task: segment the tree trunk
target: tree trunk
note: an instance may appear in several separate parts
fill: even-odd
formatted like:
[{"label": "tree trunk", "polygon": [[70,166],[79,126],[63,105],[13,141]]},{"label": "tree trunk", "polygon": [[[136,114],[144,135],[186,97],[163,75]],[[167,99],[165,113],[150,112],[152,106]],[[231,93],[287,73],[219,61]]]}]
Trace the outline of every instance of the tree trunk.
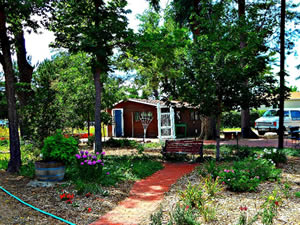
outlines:
[{"label": "tree trunk", "polygon": [[[25,106],[27,106],[30,98],[33,94],[33,92],[31,88],[31,83],[33,71],[33,67],[28,63],[27,59],[27,55],[25,45],[24,33],[22,29],[19,31],[14,33],[16,41],[16,45],[17,59],[19,74],[19,81],[22,85],[15,91],[17,91],[17,95],[20,103],[21,110],[23,110]],[[21,135],[24,139],[25,138],[30,135],[28,127],[30,125],[26,122],[26,118],[23,118],[22,113],[19,117],[20,129]],[[22,26],[20,23],[20,27]]]},{"label": "tree trunk", "polygon": [[220,135],[221,119],[221,114],[219,114],[218,116],[217,114],[216,133],[216,161],[219,161],[220,159]]},{"label": "tree trunk", "polygon": [[102,145],[101,140],[102,142],[101,125],[101,99],[102,85],[100,77],[101,75],[101,71],[99,67],[97,65],[94,74],[94,81],[96,93],[95,106],[95,152],[102,152]]},{"label": "tree trunk", "polygon": [[[245,138],[257,138],[258,136],[251,130],[250,117],[250,111],[249,107],[245,107],[247,108],[243,108],[241,112],[241,125],[242,137]],[[238,9],[239,19],[242,23],[240,24],[244,24],[243,22],[245,18],[245,0],[238,0]],[[246,47],[246,35],[245,33],[241,33],[240,38],[240,48],[242,49]],[[248,84],[248,80],[245,80],[245,85],[247,88]],[[241,64],[243,68],[244,64],[243,60],[242,59]]]},{"label": "tree trunk", "polygon": [[286,2],[285,0],[281,0],[281,15],[280,34],[280,89],[279,114],[279,132],[278,149],[282,149],[283,147],[283,140],[284,132],[283,128],[284,124],[284,97],[285,77],[285,28],[285,19],[286,11],[285,13],[286,7]]},{"label": "tree trunk", "polygon": [[205,117],[204,121],[203,122],[204,138],[206,140],[215,140],[217,135],[216,132],[216,119],[212,116],[210,117]]},{"label": "tree trunk", "polygon": [[18,130],[18,122],[16,106],[15,89],[15,77],[13,69],[11,54],[10,43],[9,39],[7,35],[6,20],[5,10],[3,5],[0,5],[0,36],[1,48],[3,56],[1,61],[3,68],[5,76],[5,81],[6,95],[8,106],[9,131],[10,141],[10,159],[8,165],[7,171],[14,173],[19,171],[21,165],[21,161],[20,144]]},{"label": "tree trunk", "polygon": [[90,112],[88,112],[87,124],[88,128],[88,138],[90,135]]}]

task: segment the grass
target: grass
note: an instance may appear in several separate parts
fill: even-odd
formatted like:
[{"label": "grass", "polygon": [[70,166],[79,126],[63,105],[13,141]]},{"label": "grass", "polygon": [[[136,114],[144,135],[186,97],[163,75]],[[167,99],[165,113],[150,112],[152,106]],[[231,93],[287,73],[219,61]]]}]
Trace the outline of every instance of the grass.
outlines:
[{"label": "grass", "polygon": [[100,181],[101,185],[114,185],[119,182],[125,180],[139,180],[151,175],[157,171],[163,168],[162,163],[155,161],[148,157],[136,156],[106,156],[105,162],[104,173],[109,172],[110,174],[108,178]]},{"label": "grass", "polygon": [[161,148],[162,146],[162,144],[158,142],[148,142],[150,143],[145,143],[144,146],[144,148]]}]

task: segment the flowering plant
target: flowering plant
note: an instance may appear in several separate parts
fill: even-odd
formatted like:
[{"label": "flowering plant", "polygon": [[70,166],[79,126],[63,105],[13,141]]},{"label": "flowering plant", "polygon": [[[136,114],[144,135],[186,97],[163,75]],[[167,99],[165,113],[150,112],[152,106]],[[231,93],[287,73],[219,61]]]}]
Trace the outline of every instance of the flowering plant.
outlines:
[{"label": "flowering plant", "polygon": [[92,180],[102,175],[102,171],[104,164],[103,160],[101,159],[104,154],[105,156],[105,152],[101,152],[101,153],[98,152],[94,154],[87,151],[80,151],[79,154],[77,154],[75,155],[79,169],[79,173],[81,177],[82,178],[86,180]]},{"label": "flowering plant", "polygon": [[72,204],[72,201],[74,197],[74,194],[73,193],[71,194],[64,191],[62,192],[64,193],[60,194],[60,198],[62,201],[66,201],[66,203]]},{"label": "flowering plant", "polygon": [[271,161],[277,165],[279,164],[277,163],[285,163],[287,162],[287,158],[285,154],[281,151],[274,148],[275,149],[269,149],[265,148],[263,152],[264,153],[259,156],[261,157],[270,161]]}]

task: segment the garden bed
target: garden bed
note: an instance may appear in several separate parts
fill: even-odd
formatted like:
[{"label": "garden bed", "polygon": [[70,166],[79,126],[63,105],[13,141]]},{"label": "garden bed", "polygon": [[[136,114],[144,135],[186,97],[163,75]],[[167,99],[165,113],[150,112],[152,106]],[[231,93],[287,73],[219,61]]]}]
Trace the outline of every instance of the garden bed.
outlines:
[{"label": "garden bed", "polygon": [[[113,209],[121,201],[128,197],[129,193],[134,182],[133,180],[126,180],[119,182],[116,186],[102,187],[102,194],[93,194],[87,197],[85,194],[81,195],[76,194],[73,186],[69,186],[66,184],[46,188],[38,187],[28,187],[27,185],[30,181],[30,179],[22,176],[7,174],[4,170],[0,171],[0,185],[7,190],[24,201],[38,208],[62,218],[74,223],[78,225],[83,224],[89,224],[96,220],[107,212]],[[4,225],[17,224],[33,224],[37,225],[48,224],[66,224],[55,219],[38,212],[22,204],[2,191],[0,189],[0,225],[5,221]],[[133,149],[110,148],[105,149],[107,157],[114,156],[120,156],[137,155],[137,151]],[[74,197],[71,205],[61,200],[61,196],[64,192],[74,194]],[[151,155],[160,155],[157,153],[148,153]]]},{"label": "garden bed", "polygon": [[[234,192],[224,189],[218,194],[214,201],[214,205],[216,208],[216,214],[215,219],[209,222],[204,222],[203,218],[197,218],[201,224],[216,224],[220,225],[237,224],[241,213],[240,207],[247,207],[246,213],[249,218],[253,217],[257,212],[261,210],[261,206],[265,200],[265,197],[269,195],[276,187],[281,187],[281,191],[284,189],[282,185],[281,186],[276,182],[270,182],[268,181],[260,184],[256,192],[246,192],[240,193]],[[295,197],[295,193],[300,191],[300,159],[295,157],[289,157],[288,163],[282,166],[282,183],[286,182],[290,185],[289,193],[289,197],[283,199],[278,208],[278,215],[274,220],[274,224],[300,224],[300,197]],[[193,172],[180,179],[177,183],[173,185],[170,191],[166,195],[161,205],[162,213],[162,224],[167,224],[170,219],[170,212],[174,209],[180,198],[179,191],[186,189],[187,185],[189,182],[193,185],[198,185],[200,182],[200,177],[198,171],[194,170]],[[150,224],[150,217],[148,220],[143,222],[142,225]],[[253,224],[262,224],[260,219]],[[158,208],[156,212],[160,211]]]}]

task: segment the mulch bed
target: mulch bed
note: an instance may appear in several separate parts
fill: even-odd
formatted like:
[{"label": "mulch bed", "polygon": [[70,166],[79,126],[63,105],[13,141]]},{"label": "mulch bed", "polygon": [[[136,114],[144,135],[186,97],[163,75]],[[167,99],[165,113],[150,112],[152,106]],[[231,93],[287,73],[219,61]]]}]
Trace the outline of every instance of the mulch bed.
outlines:
[{"label": "mulch bed", "polygon": [[[131,188],[134,182],[124,182],[119,184],[115,187],[103,188],[110,192],[109,196],[93,195],[89,197],[81,196],[75,194],[73,201],[79,206],[77,207],[60,200],[61,187],[45,188],[34,188],[25,186],[29,183],[30,179],[19,176],[8,174],[0,170],[0,185],[24,201],[36,207],[79,225],[91,223],[117,206],[119,202],[128,197]],[[224,190],[219,196],[216,201],[217,211],[216,216],[216,220],[209,224],[236,224],[240,213],[239,206],[248,206],[247,214],[250,216],[255,214],[263,201],[262,197],[273,190],[277,183],[267,182],[259,186],[258,192],[248,193],[236,193]],[[17,224],[33,224],[37,225],[48,224],[64,224],[64,223],[36,211],[20,203],[16,200],[1,191],[0,192],[0,224],[8,225]],[[300,224],[300,198],[295,198],[294,193],[300,190],[300,158],[289,158],[289,163],[283,166],[283,181],[287,180],[291,185],[291,197],[284,201],[279,210],[279,214],[275,221],[275,224]],[[165,225],[168,219],[170,209],[175,206],[178,200],[177,191],[185,188],[189,180],[193,184],[199,183],[199,176],[196,170],[190,174],[185,176],[172,186],[171,190],[167,192],[162,204],[164,214],[163,219]],[[108,155],[113,154],[136,154],[136,151],[131,149],[104,149]],[[145,151],[148,154],[159,156],[160,154],[158,149],[153,151]],[[142,223],[144,225],[151,223],[149,218]],[[63,189],[71,192],[72,187]],[[91,208],[91,212],[88,212],[88,208]]]},{"label": "mulch bed", "polygon": [[[279,187],[276,182],[266,182],[259,185],[258,192],[244,193],[237,193],[226,190],[223,190],[216,199],[215,205],[216,207],[216,217],[214,221],[205,223],[201,217],[200,220],[201,224],[209,224],[220,225],[237,224],[240,213],[240,206],[247,206],[248,210],[247,211],[248,218],[254,216],[260,209],[261,204],[264,202],[264,196],[269,195],[275,187]],[[290,197],[283,200],[283,204],[279,208],[278,215],[274,221],[274,224],[300,224],[300,198],[295,197],[295,192],[300,192],[300,159],[295,157],[289,157],[288,163],[283,166],[282,181],[290,183]],[[179,200],[178,191],[180,190],[184,190],[189,181],[192,185],[200,183],[200,178],[197,170],[194,170],[193,172],[181,178],[171,189],[166,195],[160,207],[163,209],[163,224],[166,224],[170,217],[170,212]],[[150,219],[141,224],[143,225],[150,224]],[[253,224],[262,224],[260,220]]]},{"label": "mulch bed", "polygon": [[[63,190],[72,193],[72,187],[63,187],[59,185],[52,187],[45,188],[39,187],[28,187],[27,185],[30,181],[30,179],[25,177],[9,174],[2,170],[0,170],[0,186],[4,188],[12,194],[31,205],[45,211],[55,215],[78,225],[89,224],[97,220],[101,216],[110,211],[118,205],[118,203],[128,197],[134,181],[128,181],[120,183],[114,187],[103,187],[103,189],[109,192],[109,196],[96,195],[92,195],[88,198],[84,195],[74,195],[73,204],[68,204],[64,201],[61,201],[60,196]],[[21,203],[0,190],[0,225],[25,224],[45,225],[52,224],[66,224],[56,219],[38,212]],[[105,149],[107,155],[125,155],[136,154],[136,150],[128,149]],[[92,210],[89,212],[88,208]]]}]

